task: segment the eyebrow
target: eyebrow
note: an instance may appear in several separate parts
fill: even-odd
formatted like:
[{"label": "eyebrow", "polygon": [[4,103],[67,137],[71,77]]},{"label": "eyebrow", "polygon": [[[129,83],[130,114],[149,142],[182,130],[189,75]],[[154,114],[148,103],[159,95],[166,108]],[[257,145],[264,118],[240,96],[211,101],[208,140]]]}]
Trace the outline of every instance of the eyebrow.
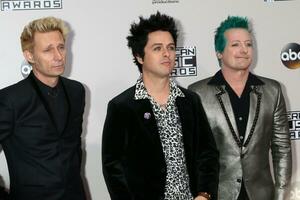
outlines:
[{"label": "eyebrow", "polygon": [[53,46],[54,45],[50,44],[41,48],[45,49],[52,48]]},{"label": "eyebrow", "polygon": [[243,41],[239,40],[233,40],[230,42],[248,42],[248,41],[252,42],[253,40],[250,39],[248,40]]},{"label": "eyebrow", "polygon": [[[160,46],[164,44],[162,43],[155,43],[151,45],[151,47],[158,46]],[[172,43],[167,44],[167,46],[175,45],[176,44],[172,42]]]}]

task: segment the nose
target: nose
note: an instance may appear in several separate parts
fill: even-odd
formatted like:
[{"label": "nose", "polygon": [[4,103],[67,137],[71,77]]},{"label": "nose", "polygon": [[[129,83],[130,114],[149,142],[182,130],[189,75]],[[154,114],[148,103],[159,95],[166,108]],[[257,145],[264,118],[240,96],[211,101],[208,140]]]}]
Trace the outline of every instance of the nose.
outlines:
[{"label": "nose", "polygon": [[56,49],[54,52],[54,59],[57,60],[62,60],[63,58],[64,51],[63,53],[60,49]]},{"label": "nose", "polygon": [[170,55],[169,49],[167,48],[163,48],[163,56],[165,57],[169,57]]},{"label": "nose", "polygon": [[241,52],[246,54],[246,52],[247,54],[249,49],[247,48],[249,48],[246,44],[243,44],[241,50]]}]

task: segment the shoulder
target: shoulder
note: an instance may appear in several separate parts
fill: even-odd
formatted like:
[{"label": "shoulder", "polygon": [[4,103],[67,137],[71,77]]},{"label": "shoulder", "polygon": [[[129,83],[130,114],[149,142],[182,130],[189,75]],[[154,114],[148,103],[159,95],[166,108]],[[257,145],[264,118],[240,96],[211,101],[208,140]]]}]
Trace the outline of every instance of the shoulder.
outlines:
[{"label": "shoulder", "polygon": [[[135,86],[132,86],[116,96],[109,101],[107,107],[107,112],[110,113],[117,113],[120,115],[129,115],[127,112],[128,112],[133,109],[134,110],[138,104],[135,104],[134,96],[135,90]],[[125,114],[126,112],[128,114]]]},{"label": "shoulder", "polygon": [[[192,104],[193,106],[197,106],[193,108],[195,108],[199,106],[201,104],[202,104],[200,97],[197,93],[191,90],[180,87],[179,87],[182,92],[184,93],[185,97],[182,99],[186,99],[183,101],[181,101],[186,103],[188,102]],[[188,105],[187,103],[186,105]]]},{"label": "shoulder", "polygon": [[269,78],[261,76],[255,75],[255,76],[263,82],[265,87],[273,87],[278,88],[280,87],[280,83],[276,80]]},{"label": "shoulder", "polygon": [[25,91],[28,92],[28,90],[31,86],[30,85],[30,81],[29,83],[28,78],[24,79],[16,83],[1,89],[0,92],[1,95],[20,95],[24,94]]},{"label": "shoulder", "polygon": [[84,90],[83,84],[81,82],[71,79],[64,77],[60,77],[64,85],[69,88],[76,89],[80,89]]},{"label": "shoulder", "polygon": [[191,90],[183,88],[184,87],[178,86],[181,91],[182,91],[186,98],[199,98],[197,97],[198,95],[196,93]]},{"label": "shoulder", "polygon": [[12,85],[6,87],[0,90],[0,104],[3,104],[0,106],[6,105],[11,107],[15,107],[15,106],[27,104],[28,102],[32,101],[32,97],[35,96],[35,91],[30,83],[30,81],[26,78]]},{"label": "shoulder", "polygon": [[82,83],[78,81],[63,77],[60,77],[62,82],[65,89],[72,99],[85,99],[85,89]]},{"label": "shoulder", "polygon": [[212,77],[208,77],[210,78],[206,78],[193,83],[192,84],[188,86],[188,90],[189,89],[194,91],[199,89],[205,86],[208,86],[208,82],[210,81]]},{"label": "shoulder", "polygon": [[113,102],[117,104],[126,103],[129,101],[133,100],[134,98],[135,89],[135,85],[127,89],[118,95],[113,98],[110,102]]}]

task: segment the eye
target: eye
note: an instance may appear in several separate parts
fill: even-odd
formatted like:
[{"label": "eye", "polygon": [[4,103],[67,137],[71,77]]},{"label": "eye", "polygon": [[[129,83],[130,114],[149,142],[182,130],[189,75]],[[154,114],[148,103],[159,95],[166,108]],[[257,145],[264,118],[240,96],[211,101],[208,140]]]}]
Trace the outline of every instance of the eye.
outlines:
[{"label": "eye", "polygon": [[58,49],[62,51],[65,50],[65,46],[63,45],[61,45],[57,48],[60,48]]},{"label": "eye", "polygon": [[169,45],[169,50],[174,51],[176,50],[176,47],[172,45],[170,47]]},{"label": "eye", "polygon": [[47,48],[43,50],[43,52],[47,52],[46,53],[51,51],[51,48]]},{"label": "eye", "polygon": [[232,43],[231,47],[232,46],[235,47],[239,46],[239,43]]},{"label": "eye", "polygon": [[248,47],[252,47],[253,46],[252,43],[248,43],[246,44]]},{"label": "eye", "polygon": [[155,48],[154,46],[154,51],[160,51],[161,49],[161,47],[160,46],[156,46]]}]

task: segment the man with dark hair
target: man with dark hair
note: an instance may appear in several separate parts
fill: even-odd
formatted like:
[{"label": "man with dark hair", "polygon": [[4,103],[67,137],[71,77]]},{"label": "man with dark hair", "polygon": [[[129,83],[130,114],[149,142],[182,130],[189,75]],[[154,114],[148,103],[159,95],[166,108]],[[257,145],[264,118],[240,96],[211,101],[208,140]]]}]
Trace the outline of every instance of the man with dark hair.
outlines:
[{"label": "man with dark hair", "polygon": [[32,65],[32,71],[27,78],[13,85],[0,90],[0,139],[7,162],[10,178],[10,200],[86,200],[82,181],[80,173],[81,165],[81,138],[83,115],[85,103],[85,90],[81,83],[62,77],[65,68],[66,54],[67,50],[65,44],[66,38],[68,31],[64,22],[60,19],[52,17],[46,17],[31,21],[28,25],[25,26],[21,35],[21,45],[25,59]]},{"label": "man with dark hair", "polygon": [[[188,87],[200,96],[214,135],[220,155],[219,162],[220,162],[219,189],[218,195],[220,200],[284,200],[286,193],[286,189],[289,184],[291,176],[291,148],[288,123],[284,98],[281,89],[280,84],[274,80],[254,75],[249,71],[253,56],[253,41],[249,22],[247,18],[236,16],[230,16],[220,24],[216,31],[215,38],[215,48],[221,69],[214,76],[195,83]],[[275,182],[273,184],[269,162],[269,152],[271,148]]]},{"label": "man with dark hair", "polygon": [[173,18],[158,12],[147,19],[140,17],[140,23],[132,23],[130,31],[131,35],[127,37],[128,45],[139,68],[141,75],[136,84],[113,99],[109,103],[103,131],[102,146],[102,152],[103,174],[112,200],[199,200],[216,199],[218,176],[218,154],[212,134],[200,101],[196,94],[180,87],[169,77],[174,67],[176,47],[177,29]]}]

